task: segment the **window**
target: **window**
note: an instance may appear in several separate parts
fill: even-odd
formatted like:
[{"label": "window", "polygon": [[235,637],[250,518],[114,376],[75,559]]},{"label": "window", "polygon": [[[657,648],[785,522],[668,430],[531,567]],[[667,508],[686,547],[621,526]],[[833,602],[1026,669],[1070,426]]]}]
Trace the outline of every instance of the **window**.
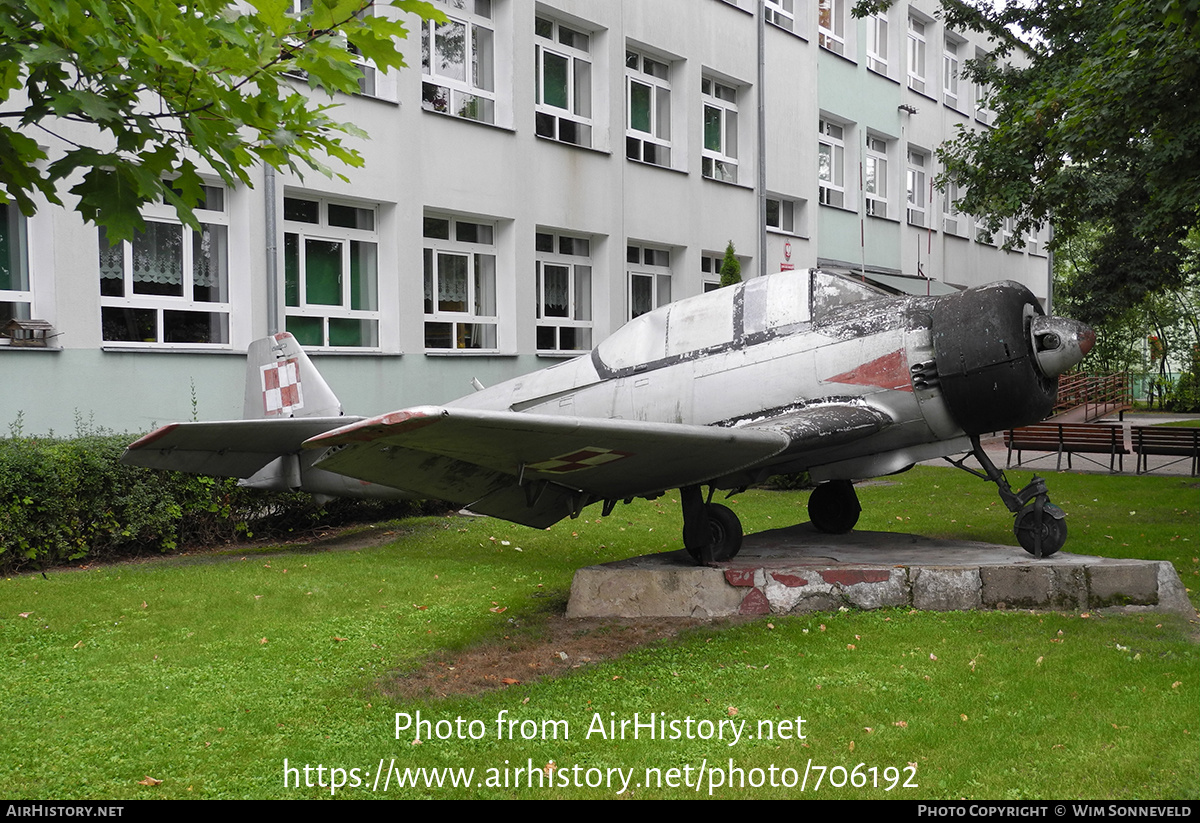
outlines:
[{"label": "window", "polygon": [[463,218],[425,215],[423,228],[424,242],[423,260],[425,332],[426,350],[493,350],[497,348],[496,268],[495,227],[492,223]]},{"label": "window", "polygon": [[943,94],[945,104],[956,110],[959,106],[959,89],[960,69],[959,52],[960,42],[951,38],[946,38],[943,56]]},{"label": "window", "polygon": [[702,172],[704,177],[730,183],[737,183],[737,147],[738,125],[737,92],[735,88],[704,76],[701,82],[703,106],[703,119],[704,139],[702,155]]},{"label": "window", "polygon": [[492,16],[492,0],[440,0],[447,18],[445,22],[424,21],[422,27],[422,106],[428,110],[488,123],[495,123],[495,37]]},{"label": "window", "polygon": [[794,0],[765,0],[765,21],[789,31],[794,31]]},{"label": "window", "polygon": [[820,203],[840,207],[845,207],[845,188],[844,179],[845,159],[844,126],[822,119],[819,123],[819,142],[818,151]]},{"label": "window", "polygon": [[926,22],[910,16],[908,20],[908,53],[907,57],[908,85],[911,89],[921,93],[926,93],[926,41],[925,36]]},{"label": "window", "polygon": [[779,198],[773,198],[768,196],[765,203],[766,225],[767,229],[788,233],[795,233],[796,219],[799,210],[797,204],[791,200]]},{"label": "window", "polygon": [[201,226],[199,231],[180,225],[173,208],[159,204],[143,208],[146,227],[131,240],[110,244],[103,227],[99,232],[99,270],[101,302],[102,337],[105,341],[146,344],[228,345],[229,341],[228,252],[228,220],[225,208],[225,189],[205,185],[203,199],[194,209]]},{"label": "window", "polygon": [[671,275],[669,250],[631,244],[627,248],[627,262],[629,266],[629,290],[628,294],[629,320],[642,315],[671,302]]},{"label": "window", "polygon": [[27,261],[27,241],[24,217],[12,202],[0,204],[0,334],[9,321],[16,319],[30,319],[32,296],[30,289]]},{"label": "window", "polygon": [[846,15],[845,0],[819,0],[818,11],[818,17],[819,45],[838,54],[845,54],[846,47],[845,36],[845,21]]},{"label": "window", "polygon": [[720,288],[721,270],[724,258],[723,254],[704,252],[701,258],[702,284],[702,292],[706,293]]},{"label": "window", "polygon": [[866,214],[877,217],[888,217],[888,179],[887,142],[879,137],[867,136],[866,149],[863,160],[863,184]]},{"label": "window", "polygon": [[666,167],[671,166],[670,120],[671,116],[669,72],[668,64],[635,51],[626,51],[626,83],[627,125],[626,146],[628,159]]},{"label": "window", "polygon": [[[975,101],[975,118],[985,124],[990,125],[994,121],[995,113],[989,107],[988,102],[990,95],[990,88],[976,79],[973,83],[973,90]],[[990,60],[990,56],[981,50],[976,50],[975,61],[985,62]]]},{"label": "window", "polygon": [[924,227],[928,226],[926,212],[929,193],[927,189],[927,169],[929,165],[929,155],[916,149],[909,148],[907,158],[908,165],[907,172],[907,221],[910,225]]},{"label": "window", "polygon": [[543,17],[535,17],[535,67],[537,72],[535,110],[535,133],[541,137],[587,147],[591,147],[591,80],[590,35]]},{"label": "window", "polygon": [[536,347],[539,352],[567,352],[586,351],[592,347],[592,309],[590,239],[541,231],[536,233]]},{"label": "window", "polygon": [[885,14],[878,13],[866,18],[867,56],[867,64],[870,69],[881,74],[888,75],[888,20]]},{"label": "window", "polygon": [[[362,73],[358,79],[359,92],[364,95],[375,97],[385,97],[394,100],[394,86],[381,76],[371,61],[363,57],[356,47],[347,42],[346,49],[352,56],[352,60]],[[313,10],[313,0],[287,0],[287,12],[296,18]],[[285,73],[302,80],[307,80],[308,74],[304,69],[290,68]],[[374,14],[373,7],[366,7],[355,14],[360,19]],[[289,42],[300,46],[299,32],[297,36],[289,37]]]},{"label": "window", "polygon": [[305,347],[379,347],[378,327],[380,318],[377,294],[378,244],[375,209],[295,196],[284,198],[284,272],[286,328]]},{"label": "window", "polygon": [[967,227],[967,221],[957,208],[960,197],[957,183],[947,182],[942,201],[943,221],[944,232],[962,237],[966,237]]}]

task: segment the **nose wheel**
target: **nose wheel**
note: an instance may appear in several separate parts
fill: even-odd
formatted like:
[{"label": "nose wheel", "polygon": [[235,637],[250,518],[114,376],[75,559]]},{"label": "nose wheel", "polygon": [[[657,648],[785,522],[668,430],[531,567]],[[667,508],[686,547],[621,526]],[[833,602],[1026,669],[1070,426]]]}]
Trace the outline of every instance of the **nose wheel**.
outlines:
[{"label": "nose wheel", "polygon": [[962,460],[946,459],[960,469],[996,484],[1001,498],[1009,510],[1015,514],[1014,532],[1021,546],[1028,552],[1038,558],[1048,557],[1061,549],[1068,537],[1064,511],[1049,501],[1048,490],[1044,480],[1035,475],[1028,485],[1014,493],[1005,476],[992,462],[982,448],[978,436],[971,436],[972,452],[984,470],[982,474],[964,465]]}]

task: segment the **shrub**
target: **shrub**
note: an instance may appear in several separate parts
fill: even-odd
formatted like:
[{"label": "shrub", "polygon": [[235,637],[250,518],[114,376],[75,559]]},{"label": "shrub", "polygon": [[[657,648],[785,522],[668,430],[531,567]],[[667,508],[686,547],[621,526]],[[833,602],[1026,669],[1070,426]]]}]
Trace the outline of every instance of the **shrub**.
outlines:
[{"label": "shrub", "polygon": [[334,500],[322,507],[307,493],[273,493],[239,487],[234,479],[204,477],[125,466],[118,461],[131,436],[88,434],[72,439],[33,438],[18,436],[0,439],[0,569],[37,568],[86,558],[90,560],[176,550],[181,545],[214,545],[250,536],[275,536],[362,519],[380,519],[411,513],[412,502]]}]

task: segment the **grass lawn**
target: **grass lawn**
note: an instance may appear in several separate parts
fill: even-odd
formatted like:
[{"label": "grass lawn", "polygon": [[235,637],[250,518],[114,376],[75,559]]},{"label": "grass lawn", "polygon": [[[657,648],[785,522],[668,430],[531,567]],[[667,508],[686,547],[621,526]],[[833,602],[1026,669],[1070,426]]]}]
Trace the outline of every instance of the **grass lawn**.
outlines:
[{"label": "grass lawn", "polygon": [[[0,581],[0,709],[6,722],[0,741],[0,794],[8,798],[323,798],[335,793],[311,783],[345,782],[337,797],[608,798],[622,796],[997,798],[1197,798],[1200,794],[1200,654],[1193,623],[1160,615],[875,612],[818,614],[705,627],[557,679],[527,682],[471,698],[403,700],[386,697],[388,685],[429,656],[536,630],[563,603],[576,567],[679,546],[679,507],[668,498],[619,508],[607,519],[595,508],[543,532],[482,518],[430,518],[376,526],[395,539],[377,548],[354,551],[262,551],[16,576]],[[1197,604],[1200,590],[1197,482],[1189,478],[1055,474],[1048,477],[1053,501],[1069,512],[1070,552],[1172,561]],[[955,469],[921,468],[862,488],[863,528],[1014,543],[1008,515],[991,486]],[[732,502],[749,533],[803,521],[807,493],[750,491]],[[472,769],[469,787],[451,787],[459,772],[437,772],[446,785],[429,788],[415,769]],[[668,739],[632,739],[632,722],[652,715]],[[396,732],[397,712],[413,721],[417,712],[432,725]],[[1028,473],[1011,472],[1014,488],[1028,481]]]}]

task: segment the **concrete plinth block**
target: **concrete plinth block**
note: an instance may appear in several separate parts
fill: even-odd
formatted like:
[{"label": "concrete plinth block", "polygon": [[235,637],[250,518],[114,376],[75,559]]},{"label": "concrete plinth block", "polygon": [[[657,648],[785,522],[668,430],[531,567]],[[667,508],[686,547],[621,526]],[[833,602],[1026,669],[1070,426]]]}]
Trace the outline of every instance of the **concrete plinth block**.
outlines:
[{"label": "concrete plinth block", "polygon": [[1159,569],[1156,563],[1123,563],[1110,565],[1093,565],[1088,568],[1089,608],[1131,605],[1156,605],[1159,601],[1158,592]]},{"label": "concrete plinth block", "polygon": [[911,598],[908,571],[903,568],[886,569],[827,569],[819,572],[825,581],[838,586],[842,597],[851,605],[857,608],[866,610],[906,606],[910,604]]},{"label": "concrete plinth block", "polygon": [[637,568],[619,569],[591,567],[577,571],[573,579],[567,617],[670,617],[687,616],[703,619],[737,614],[746,590],[727,585],[721,570],[709,568],[665,568],[649,572]]},{"label": "concrete plinth block", "polygon": [[919,610],[944,611],[978,609],[981,605],[981,588],[979,567],[956,568],[923,567],[912,570],[912,605]]}]

